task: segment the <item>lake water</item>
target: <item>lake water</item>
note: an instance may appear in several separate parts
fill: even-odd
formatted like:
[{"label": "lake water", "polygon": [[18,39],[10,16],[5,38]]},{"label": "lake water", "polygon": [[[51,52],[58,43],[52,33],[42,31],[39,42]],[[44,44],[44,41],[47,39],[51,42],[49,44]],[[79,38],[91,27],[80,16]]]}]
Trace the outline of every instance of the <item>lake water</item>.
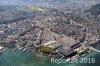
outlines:
[{"label": "lake water", "polygon": [[58,64],[52,63],[50,62],[50,58],[44,57],[37,55],[33,52],[32,51],[24,52],[20,50],[18,50],[11,52],[11,50],[7,50],[2,54],[0,56],[0,66],[96,66],[100,65],[100,54],[92,51],[91,53],[87,54],[88,55],[84,58],[88,57],[86,58],[95,58],[96,59],[96,63],[94,64],[84,64],[78,63],[68,64],[64,63],[66,64]]}]

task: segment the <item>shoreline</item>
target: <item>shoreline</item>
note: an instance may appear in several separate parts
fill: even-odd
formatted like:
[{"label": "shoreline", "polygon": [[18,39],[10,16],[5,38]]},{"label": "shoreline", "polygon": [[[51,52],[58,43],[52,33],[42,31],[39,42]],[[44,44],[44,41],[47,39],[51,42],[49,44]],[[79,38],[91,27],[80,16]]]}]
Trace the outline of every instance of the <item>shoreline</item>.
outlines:
[{"label": "shoreline", "polygon": [[[28,58],[26,60],[30,59],[28,57],[32,58],[32,56],[29,56],[29,55],[31,55],[30,51],[28,55],[26,52],[23,52],[19,50],[18,51],[10,52],[10,53],[8,53],[9,50],[7,50],[6,52],[4,52],[4,54],[2,56],[0,55],[0,58],[2,57],[9,60],[8,60],[13,62],[16,63],[13,61],[14,59],[12,60],[10,58],[8,59],[8,57],[11,57],[12,56],[12,58],[15,58],[18,59],[22,57],[23,59],[22,60],[24,60],[24,57]],[[95,54],[95,52],[92,52],[91,54],[88,54],[85,56],[84,59],[85,57],[96,57],[96,56],[99,56],[100,57],[97,53]],[[34,56],[33,56],[34,58],[31,60],[31,62],[36,60],[35,58],[39,58],[39,56],[37,56],[36,54],[34,55],[34,53],[32,53]],[[71,65],[71,66],[77,66],[80,65],[79,63],[76,64],[74,65],[74,64],[63,64],[67,66],[70,66]],[[44,66],[47,66],[45,65],[47,62],[41,60],[41,62],[44,62]],[[17,55],[19,52],[22,52],[22,54],[21,55]],[[33,66],[33,64],[30,64],[30,66]],[[7,58],[4,57],[7,56]],[[37,59],[37,62],[39,59]],[[21,61],[21,63],[24,63]],[[16,61],[17,63],[18,61]],[[25,66],[27,66],[26,64]],[[7,55],[4,55],[7,54]],[[80,59],[80,58],[77,58]],[[57,64],[57,65],[60,66]],[[9,55],[9,54],[11,54]],[[10,56],[10,55],[12,55]],[[16,55],[14,56],[14,55]],[[17,57],[19,57],[17,58]],[[60,65],[62,65],[60,64]],[[77,65],[77,64],[79,64]],[[5,66],[3,65],[3,66]],[[25,54],[25,55],[24,54]],[[24,56],[23,56],[24,55]],[[27,57],[28,56],[28,57]],[[43,57],[42,58],[43,58]],[[4,61],[4,60],[3,60]],[[48,61],[49,61],[49,60]],[[12,66],[12,65],[11,65]],[[16,66],[16,65],[15,66]],[[20,66],[20,65],[19,65]]]}]

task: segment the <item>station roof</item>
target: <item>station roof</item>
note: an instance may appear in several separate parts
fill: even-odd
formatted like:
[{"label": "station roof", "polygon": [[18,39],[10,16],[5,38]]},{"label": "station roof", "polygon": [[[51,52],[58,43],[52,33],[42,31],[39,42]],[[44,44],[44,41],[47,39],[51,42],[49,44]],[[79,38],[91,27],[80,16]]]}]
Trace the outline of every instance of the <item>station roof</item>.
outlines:
[{"label": "station roof", "polygon": [[66,56],[74,52],[76,52],[71,48],[69,48],[65,49],[61,47],[61,48],[58,49],[58,51],[62,54]]}]

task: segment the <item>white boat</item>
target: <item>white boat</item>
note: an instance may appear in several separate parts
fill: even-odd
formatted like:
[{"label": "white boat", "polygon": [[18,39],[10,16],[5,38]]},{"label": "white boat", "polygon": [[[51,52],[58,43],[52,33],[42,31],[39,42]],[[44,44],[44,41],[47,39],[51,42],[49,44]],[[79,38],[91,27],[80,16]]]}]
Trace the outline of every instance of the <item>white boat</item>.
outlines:
[{"label": "white boat", "polygon": [[86,55],[87,54],[83,54],[82,57],[85,57]]},{"label": "white boat", "polygon": [[68,62],[72,59],[69,58],[65,61]]},{"label": "white boat", "polygon": [[23,49],[24,53],[27,49],[25,49],[27,48]]},{"label": "white boat", "polygon": [[6,49],[2,46],[0,46],[0,53],[4,51]]},{"label": "white boat", "polygon": [[22,50],[24,48],[20,47],[19,50]]}]

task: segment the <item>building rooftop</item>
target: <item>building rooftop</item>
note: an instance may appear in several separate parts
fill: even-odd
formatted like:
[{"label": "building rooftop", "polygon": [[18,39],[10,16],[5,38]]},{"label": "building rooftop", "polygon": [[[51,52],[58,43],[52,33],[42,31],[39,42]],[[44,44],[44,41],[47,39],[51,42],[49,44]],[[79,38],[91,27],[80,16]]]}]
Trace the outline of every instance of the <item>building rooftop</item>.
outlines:
[{"label": "building rooftop", "polygon": [[72,48],[68,47],[70,48],[65,49],[62,47],[58,49],[59,53],[63,54],[63,55],[67,56],[75,52]]}]

